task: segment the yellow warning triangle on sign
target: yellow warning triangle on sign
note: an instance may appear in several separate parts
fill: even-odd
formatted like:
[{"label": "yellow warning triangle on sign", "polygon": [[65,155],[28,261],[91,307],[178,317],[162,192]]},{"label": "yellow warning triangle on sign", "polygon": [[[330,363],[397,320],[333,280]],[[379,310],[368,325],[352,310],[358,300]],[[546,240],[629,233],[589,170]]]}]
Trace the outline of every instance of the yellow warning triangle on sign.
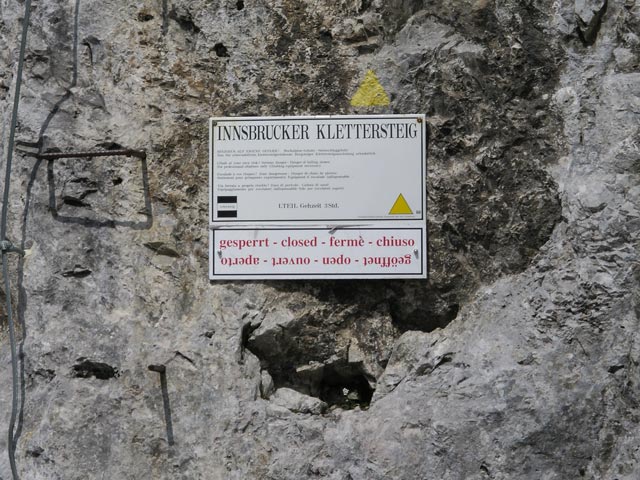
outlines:
[{"label": "yellow warning triangle on sign", "polygon": [[384,106],[388,106],[390,103],[389,97],[372,70],[368,70],[365,75],[365,77],[351,100],[351,105],[355,107]]},{"label": "yellow warning triangle on sign", "polygon": [[389,213],[390,215],[399,214],[413,214],[413,212],[402,194],[399,195],[391,209]]}]

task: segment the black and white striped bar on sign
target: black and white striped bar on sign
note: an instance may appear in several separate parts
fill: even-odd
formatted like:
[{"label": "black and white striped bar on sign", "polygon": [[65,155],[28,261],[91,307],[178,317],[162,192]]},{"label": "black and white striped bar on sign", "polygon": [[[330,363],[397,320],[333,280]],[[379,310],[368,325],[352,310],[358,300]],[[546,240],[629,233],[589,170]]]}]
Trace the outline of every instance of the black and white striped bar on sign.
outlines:
[{"label": "black and white striped bar on sign", "polygon": [[238,212],[238,207],[237,196],[217,196],[217,201],[216,205],[218,218],[237,218]]}]

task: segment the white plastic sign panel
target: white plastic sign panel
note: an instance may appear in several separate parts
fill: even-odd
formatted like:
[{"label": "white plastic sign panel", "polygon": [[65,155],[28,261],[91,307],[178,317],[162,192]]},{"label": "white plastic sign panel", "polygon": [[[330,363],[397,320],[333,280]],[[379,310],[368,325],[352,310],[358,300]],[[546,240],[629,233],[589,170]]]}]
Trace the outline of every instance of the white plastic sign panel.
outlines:
[{"label": "white plastic sign panel", "polygon": [[426,235],[425,228],[418,227],[394,228],[373,228],[341,228],[337,229],[309,228],[281,229],[276,228],[250,229],[214,229],[210,231],[210,278],[218,280],[260,279],[379,278],[406,278],[423,279],[427,276]]},{"label": "white plastic sign panel", "polygon": [[294,222],[340,224],[376,221],[389,222],[402,222],[425,219],[426,124],[424,115],[386,115],[379,116],[252,117],[216,118],[210,119],[210,224],[215,225],[263,225]]}]

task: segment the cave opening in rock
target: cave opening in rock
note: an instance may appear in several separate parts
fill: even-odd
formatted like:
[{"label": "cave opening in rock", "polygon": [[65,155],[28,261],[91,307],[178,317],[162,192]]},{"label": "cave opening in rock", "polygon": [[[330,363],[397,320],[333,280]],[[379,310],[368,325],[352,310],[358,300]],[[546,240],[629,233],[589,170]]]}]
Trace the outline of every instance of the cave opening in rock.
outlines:
[{"label": "cave opening in rock", "polygon": [[346,365],[341,368],[336,368],[332,366],[326,366],[323,370],[323,374],[317,386],[318,394],[319,398],[325,402],[330,406],[335,406],[344,409],[351,409],[357,407],[364,408],[368,408],[374,392],[366,375],[362,372],[360,368],[350,365]]},{"label": "cave opening in rock", "polygon": [[361,364],[341,362],[330,364],[312,363],[310,365],[286,370],[272,368],[267,370],[273,379],[275,390],[282,387],[292,389],[304,394],[319,398],[329,406],[344,409],[360,408],[365,409],[369,407],[374,391],[375,379],[363,371]]}]

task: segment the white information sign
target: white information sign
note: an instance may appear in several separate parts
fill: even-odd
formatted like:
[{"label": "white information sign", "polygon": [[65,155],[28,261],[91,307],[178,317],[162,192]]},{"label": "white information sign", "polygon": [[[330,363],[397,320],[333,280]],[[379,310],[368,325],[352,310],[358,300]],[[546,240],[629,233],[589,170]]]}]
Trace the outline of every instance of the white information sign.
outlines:
[{"label": "white information sign", "polygon": [[425,177],[426,130],[424,115],[394,115],[388,116],[276,117],[248,118],[214,118],[210,120],[211,178],[211,203],[210,220],[212,224],[259,224],[293,222],[314,222],[349,223],[365,221],[384,221],[423,220],[426,206]]},{"label": "white information sign", "polygon": [[218,229],[210,231],[213,256],[210,265],[210,278],[230,279],[335,278],[425,278],[426,264],[424,228],[348,228],[333,230],[317,228],[285,229]]},{"label": "white information sign", "polygon": [[215,280],[260,279],[363,278],[427,278],[426,170],[427,129],[424,115],[367,115],[363,116],[261,117],[214,118],[210,119],[210,279]]}]

